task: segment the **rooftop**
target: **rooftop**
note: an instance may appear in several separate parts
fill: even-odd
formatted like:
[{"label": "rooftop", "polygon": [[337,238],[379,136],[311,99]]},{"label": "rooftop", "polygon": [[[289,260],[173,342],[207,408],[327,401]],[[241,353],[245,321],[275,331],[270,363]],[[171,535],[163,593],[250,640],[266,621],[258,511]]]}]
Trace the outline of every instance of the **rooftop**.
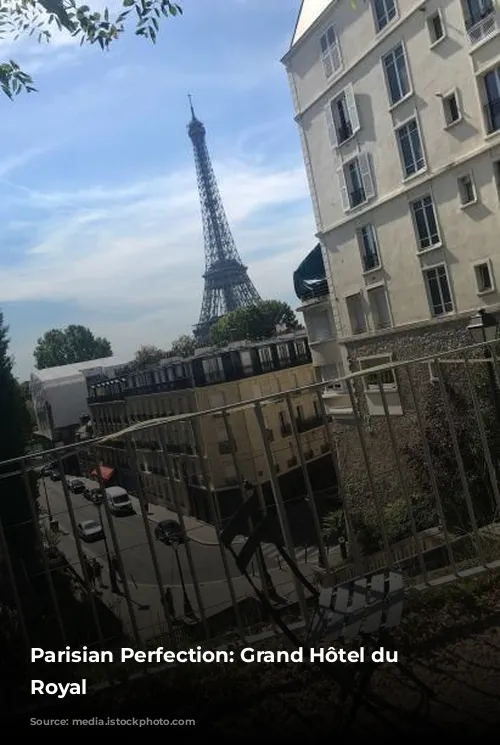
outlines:
[{"label": "rooftop", "polygon": [[41,382],[50,382],[54,381],[61,382],[64,380],[74,379],[93,371],[97,372],[103,369],[119,367],[129,364],[130,360],[124,360],[118,357],[113,356],[105,358],[96,359],[39,370],[35,369],[30,376],[37,379]]}]

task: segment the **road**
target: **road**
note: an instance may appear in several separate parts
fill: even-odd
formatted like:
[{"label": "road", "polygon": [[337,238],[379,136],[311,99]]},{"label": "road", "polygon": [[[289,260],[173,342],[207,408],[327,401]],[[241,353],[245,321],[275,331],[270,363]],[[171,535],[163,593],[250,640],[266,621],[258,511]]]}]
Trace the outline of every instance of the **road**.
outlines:
[{"label": "road", "polygon": [[[117,516],[113,518],[117,539],[127,575],[139,585],[157,585],[152,560],[142,516],[138,513],[128,516]],[[222,582],[226,577],[219,547],[205,546],[190,540],[190,547],[198,583]],[[60,528],[66,533],[73,533],[61,482],[53,482],[48,479],[42,479],[40,486],[40,502],[42,509],[47,510],[44,487],[45,482],[50,510],[53,517],[59,520]],[[154,541],[164,585],[179,585],[180,578],[173,548],[158,541]],[[93,519],[99,520],[99,509],[80,495],[70,494],[77,522]],[[181,545],[178,550],[183,577],[186,584],[193,583],[185,546]],[[106,561],[106,556],[104,540],[85,545],[85,552]],[[110,552],[113,553],[113,546],[104,508],[102,508],[102,523],[105,528]],[[232,557],[227,556],[231,576],[238,577],[240,573]],[[154,539],[154,523],[150,523]]]}]

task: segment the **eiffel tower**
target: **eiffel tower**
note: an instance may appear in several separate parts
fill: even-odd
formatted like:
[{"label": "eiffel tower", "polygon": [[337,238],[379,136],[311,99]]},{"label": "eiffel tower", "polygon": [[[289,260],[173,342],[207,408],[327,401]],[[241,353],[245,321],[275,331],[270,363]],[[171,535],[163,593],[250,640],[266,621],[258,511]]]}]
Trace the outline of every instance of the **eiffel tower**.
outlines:
[{"label": "eiffel tower", "polygon": [[259,302],[261,298],[250,279],[237,251],[224,209],[206,143],[206,128],[196,117],[190,95],[191,120],[188,126],[188,133],[193,146],[202,216],[205,253],[204,291],[200,315],[198,323],[194,328],[194,335],[200,343],[208,343],[210,328],[224,315],[239,308]]}]

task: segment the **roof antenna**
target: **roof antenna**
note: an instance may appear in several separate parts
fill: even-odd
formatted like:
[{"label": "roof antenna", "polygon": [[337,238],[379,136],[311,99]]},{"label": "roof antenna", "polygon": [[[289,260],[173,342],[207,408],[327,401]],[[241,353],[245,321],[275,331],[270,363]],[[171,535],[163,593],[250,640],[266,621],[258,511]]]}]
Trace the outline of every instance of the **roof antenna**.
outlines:
[{"label": "roof antenna", "polygon": [[188,94],[188,96],[192,118],[194,119],[196,118],[195,115],[192,100],[192,95],[190,94]]}]

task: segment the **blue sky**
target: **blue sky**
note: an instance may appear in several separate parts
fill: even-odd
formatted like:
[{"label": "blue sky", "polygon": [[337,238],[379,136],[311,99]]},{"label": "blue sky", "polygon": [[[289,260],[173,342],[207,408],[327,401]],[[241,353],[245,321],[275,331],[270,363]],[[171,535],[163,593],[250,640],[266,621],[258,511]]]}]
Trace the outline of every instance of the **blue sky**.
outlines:
[{"label": "blue sky", "polygon": [[33,366],[32,353],[38,337],[49,328],[80,322],[110,339],[116,355],[128,358],[142,343],[164,346],[197,322],[201,303],[204,260],[202,232],[191,144],[187,136],[188,92],[193,94],[197,114],[207,127],[208,144],[237,246],[262,297],[278,297],[294,304],[292,271],[314,244],[314,223],[285,70],[279,61],[290,40],[300,0],[183,0],[184,16],[164,20],[156,47],[130,33],[104,54],[96,48],[81,48],[68,37],[59,33],[50,46],[2,41],[2,59],[15,57],[34,77],[39,93],[19,97],[12,103],[1,97],[0,144],[0,304],[9,327],[17,375],[26,379]]}]

